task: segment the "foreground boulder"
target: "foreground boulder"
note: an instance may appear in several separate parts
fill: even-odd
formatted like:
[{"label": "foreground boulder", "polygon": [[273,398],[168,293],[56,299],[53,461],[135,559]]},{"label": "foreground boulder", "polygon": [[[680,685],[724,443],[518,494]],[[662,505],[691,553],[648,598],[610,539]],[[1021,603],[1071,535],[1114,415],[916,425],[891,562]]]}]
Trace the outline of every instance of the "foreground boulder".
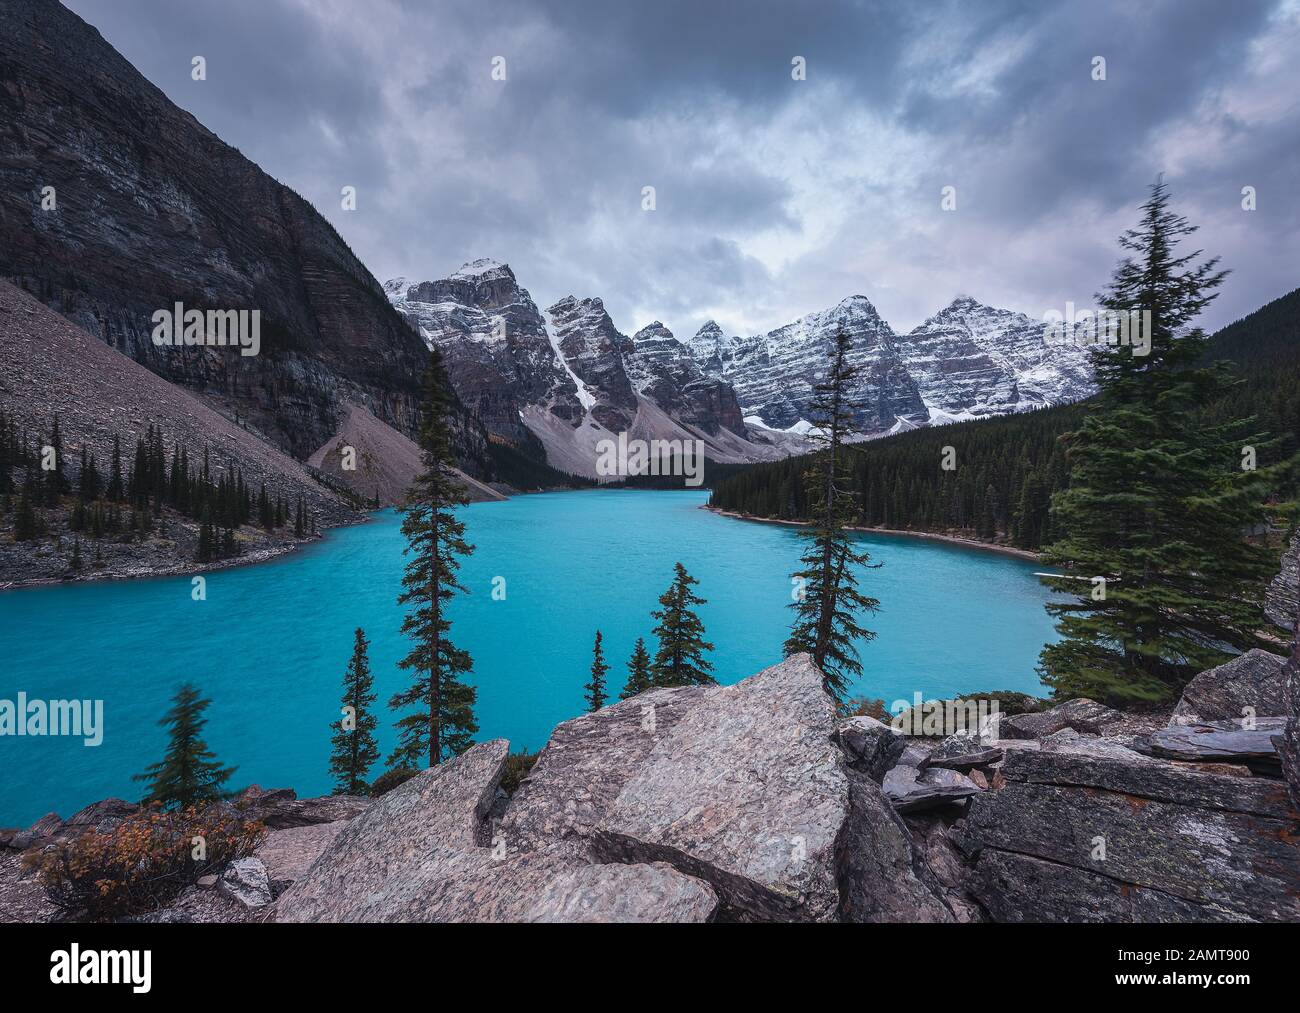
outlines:
[{"label": "foreground boulder", "polygon": [[306,921],[400,920],[405,909],[420,905],[420,884],[429,877],[442,874],[455,857],[487,843],[488,829],[484,823],[504,768],[509,743],[500,739],[475,745],[459,757],[420,773],[380,798],[334,837],[308,872],[279,899],[277,910],[279,920]]},{"label": "foreground boulder", "polygon": [[822,688],[822,676],[806,655],[799,655],[732,686],[714,688],[679,720],[623,788],[596,831],[597,849],[607,860],[629,862],[665,861],[710,883],[720,896],[726,918],[763,920],[833,920],[839,904],[835,848],[849,808],[849,785],[839,752],[828,731],[834,727],[834,705]]},{"label": "foreground boulder", "polygon": [[870,716],[860,715],[849,718],[837,729],[836,737],[850,765],[880,784],[888,770],[899,762],[907,746],[906,736],[900,731]]},{"label": "foreground boulder", "polygon": [[654,747],[706,693],[705,687],[679,687],[652,691],[559,724],[507,807],[498,830],[512,851],[535,851],[562,841],[584,852],[596,826],[604,818],[627,781],[639,770]]},{"label": "foreground boulder", "polygon": [[1279,780],[1223,776],[1186,768],[1185,764],[1116,752],[1111,757],[1042,749],[1009,752],[1002,771],[1007,783],[1001,790],[974,797],[957,841],[974,863],[966,889],[996,921],[1292,921],[1300,919],[1300,851],[1295,841],[1297,814]]},{"label": "foreground boulder", "polygon": [[1183,761],[1236,762],[1244,763],[1261,773],[1276,775],[1279,771],[1279,759],[1273,737],[1283,732],[1286,724],[1286,718],[1258,718],[1250,728],[1239,721],[1221,721],[1184,725],[1171,725],[1152,734],[1149,739],[1149,749],[1154,755]]},{"label": "foreground boulder", "polygon": [[282,921],[472,922],[553,920],[706,921],[713,917],[718,901],[711,888],[670,868],[630,866],[596,870],[573,848],[558,842],[524,851],[511,851],[505,837],[494,834],[487,820],[504,767],[509,745],[504,739],[475,745],[459,757],[417,775],[386,794],[335,835],[309,869],[277,902],[277,918]]},{"label": "foreground boulder", "polygon": [[1188,683],[1173,713],[1173,722],[1183,724],[1240,719],[1249,711],[1258,717],[1286,715],[1284,667],[1287,659],[1263,650],[1253,649],[1224,664],[1200,673]]},{"label": "foreground boulder", "polygon": [[1102,734],[1107,726],[1120,720],[1123,714],[1094,701],[1079,697],[1042,712],[1019,714],[1000,718],[998,735],[1003,739],[1039,739],[1066,728],[1084,733],[1097,735]]},{"label": "foreground boulder", "polygon": [[[732,686],[711,688],[656,745],[595,829],[596,853],[609,862],[664,862],[713,886],[721,901],[719,917],[730,920],[830,921],[840,916],[842,885],[853,914],[916,918],[917,906],[942,913],[942,905],[915,876],[911,840],[880,798],[878,788],[866,777],[852,778],[830,732],[835,726],[834,704],[822,688],[822,675],[807,655],[799,655]],[[863,891],[901,890],[914,901],[893,903],[897,898],[860,896]],[[841,884],[847,851],[856,864]]]}]

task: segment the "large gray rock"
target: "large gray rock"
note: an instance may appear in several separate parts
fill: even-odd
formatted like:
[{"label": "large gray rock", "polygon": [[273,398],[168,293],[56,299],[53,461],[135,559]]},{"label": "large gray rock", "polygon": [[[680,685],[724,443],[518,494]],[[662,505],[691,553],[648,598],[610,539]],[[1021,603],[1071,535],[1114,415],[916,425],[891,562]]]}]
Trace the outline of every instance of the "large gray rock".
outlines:
[{"label": "large gray rock", "polygon": [[255,855],[265,866],[273,891],[278,894],[303,876],[346,825],[346,821],[337,821],[330,823],[313,824],[273,831],[267,834],[255,851]]},{"label": "large gray rock", "polygon": [[720,897],[724,919],[826,921],[835,919],[840,900],[836,874],[838,841],[849,812],[849,779],[833,737],[835,706],[822,687],[822,677],[807,655],[798,655],[732,686],[711,688],[655,746],[596,828],[596,850],[608,861],[665,862],[712,885]]},{"label": "large gray rock", "polygon": [[980,791],[979,786],[958,771],[935,766],[922,771],[915,767],[899,765],[891,769],[886,775],[883,786],[884,793],[896,811],[900,813],[919,811],[962,801]]},{"label": "large gray rock", "polygon": [[1149,736],[1149,749],[1154,755],[1184,761],[1235,761],[1244,763],[1263,772],[1276,772],[1279,761],[1273,736],[1285,731],[1286,718],[1258,718],[1250,729],[1240,721],[1221,721],[1169,726]]},{"label": "large gray rock", "polygon": [[1176,762],[1042,750],[1010,752],[1001,771],[1007,783],[1000,791],[981,793],[971,801],[958,843],[975,861],[967,889],[996,920],[1074,921],[1105,920],[1208,921],[1300,919],[1300,851],[1294,841],[1295,813],[1280,782],[1203,773]]},{"label": "large gray rock", "polygon": [[886,772],[899,761],[907,746],[907,739],[901,732],[880,721],[865,715],[848,718],[837,730],[836,736],[851,766],[863,772],[879,785]]},{"label": "large gray rock", "polygon": [[584,851],[595,826],[606,814],[626,782],[638,771],[653,748],[707,692],[702,686],[653,690],[558,725],[537,761],[505,809],[499,831],[511,851],[535,851],[562,840]]},{"label": "large gray rock", "polygon": [[1173,723],[1192,724],[1210,721],[1241,719],[1249,707],[1257,717],[1285,715],[1285,684],[1284,669],[1286,658],[1255,648],[1224,664],[1200,673],[1189,682],[1173,712]]},{"label": "large gray rock", "polygon": [[218,892],[248,908],[253,909],[263,907],[271,903],[273,898],[271,887],[266,868],[260,860],[255,857],[245,857],[231,862],[226,868],[217,884]]},{"label": "large gray rock", "polygon": [[712,921],[718,906],[717,894],[707,883],[681,874],[666,863],[630,865],[585,865],[555,876],[540,889],[517,920],[529,922],[604,922],[633,923],[650,922],[683,923]]},{"label": "large gray rock", "polygon": [[1065,728],[1089,734],[1102,734],[1106,726],[1122,719],[1122,714],[1097,702],[1084,698],[1078,698],[1059,705],[1047,711],[1014,715],[1000,718],[999,736],[1008,739],[1035,739],[1044,737]]},{"label": "large gray rock", "polygon": [[499,739],[477,744],[458,757],[424,771],[378,799],[334,838],[312,866],[278,901],[277,916],[282,921],[394,921],[417,914],[429,882],[451,874],[460,862],[490,840],[485,820],[504,769],[509,742]]},{"label": "large gray rock", "polygon": [[962,771],[967,771],[974,767],[995,762],[1003,759],[1003,750],[986,742],[977,734],[960,734],[950,736],[941,741],[924,759],[917,767],[922,770],[931,767]]},{"label": "large gray rock", "polygon": [[917,847],[906,824],[884,796],[880,787],[860,771],[850,772],[850,817],[846,820],[838,844],[838,875],[841,897],[839,918],[848,922],[949,922],[955,920],[953,908],[942,899],[944,888]]},{"label": "large gray rock", "polygon": [[[482,922],[546,920],[705,921],[712,918],[718,902],[709,886],[672,870],[632,865],[595,871],[579,850],[565,840],[524,851],[512,847],[507,836],[486,825],[509,747],[504,739],[476,745],[457,758],[421,773],[375,801],[365,812],[337,832],[305,874],[282,895],[276,907],[279,921]],[[299,831],[287,830],[271,835],[273,839]]]}]

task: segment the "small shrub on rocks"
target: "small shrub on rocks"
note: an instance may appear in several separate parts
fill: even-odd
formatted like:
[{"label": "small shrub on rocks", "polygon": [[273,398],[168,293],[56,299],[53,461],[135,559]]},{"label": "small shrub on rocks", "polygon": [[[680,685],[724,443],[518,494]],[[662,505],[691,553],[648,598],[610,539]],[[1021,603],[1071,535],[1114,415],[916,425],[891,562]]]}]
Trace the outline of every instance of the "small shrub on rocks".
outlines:
[{"label": "small shrub on rocks", "polygon": [[24,866],[35,869],[49,898],[65,917],[96,921],[106,921],[161,908],[200,877],[252,852],[266,831],[262,824],[247,820],[226,805],[168,811],[153,806],[105,831],[91,829],[75,838],[60,841],[24,856]]}]

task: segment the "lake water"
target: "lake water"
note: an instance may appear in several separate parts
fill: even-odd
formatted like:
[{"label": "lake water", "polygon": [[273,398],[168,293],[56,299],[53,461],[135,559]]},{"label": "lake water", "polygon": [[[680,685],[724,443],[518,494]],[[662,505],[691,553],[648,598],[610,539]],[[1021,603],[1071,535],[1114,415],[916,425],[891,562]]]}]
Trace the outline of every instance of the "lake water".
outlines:
[{"label": "lake water", "polygon": [[[358,624],[371,639],[371,665],[381,706],[405,680],[395,663],[407,650],[396,600],[403,562],[399,515],[386,510],[366,524],[330,532],[323,541],[269,563],[210,573],[206,601],[192,601],[190,577],[62,586],[0,593],[0,698],[104,700],[104,742],[89,748],[79,739],[0,736],[0,826],[25,826],[50,810],[65,816],[104,796],[140,797],[130,777],[161,757],[166,733],[156,724],[178,684],[193,680],[212,701],[205,738],[223,762],[239,766],[232,785],[293,786],[302,797],[328,792],[329,724],[338,716],[340,684]],[[650,616],[679,559],[700,582],[703,618],[720,682],[733,682],[778,661],[790,621],[791,574],[801,549],[796,528],[728,519],[702,510],[705,492],[585,491],[528,496],[466,507],[467,536],[479,548],[462,570],[471,594],[453,605],[453,639],[474,656],[480,738],[507,737],[515,749],[542,747],[554,725],[581,712],[594,632],[603,630],[612,694],[620,690],[635,637],[651,633]],[[882,611],[864,623],[879,636],[861,649],[865,673],[854,693],[891,701],[997,689],[1043,692],[1033,669],[1042,644],[1054,637],[1033,563],[1006,555],[904,537],[861,536],[881,568],[863,574],[863,590],[882,601]],[[395,741],[386,705],[379,719],[384,756]],[[491,597],[495,577],[505,577],[505,601]]]}]

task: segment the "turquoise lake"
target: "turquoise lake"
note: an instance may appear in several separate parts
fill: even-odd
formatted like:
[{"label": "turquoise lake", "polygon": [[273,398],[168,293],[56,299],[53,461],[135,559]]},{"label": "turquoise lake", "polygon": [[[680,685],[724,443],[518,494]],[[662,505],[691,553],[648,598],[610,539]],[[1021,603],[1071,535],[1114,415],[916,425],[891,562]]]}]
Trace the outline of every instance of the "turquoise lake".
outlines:
[{"label": "turquoise lake", "polygon": [[[395,663],[406,651],[396,599],[404,559],[398,514],[384,510],[366,524],[330,532],[322,541],[268,563],[214,572],[207,577],[207,601],[192,601],[190,577],[61,586],[0,593],[1,699],[103,699],[104,739],[96,748],[70,738],[0,737],[0,826],[25,826],[50,810],[64,815],[106,796],[140,797],[132,776],[162,756],[166,733],[156,724],[179,683],[192,680],[211,699],[205,737],[222,761],[239,767],[231,785],[291,786],[303,797],[328,792],[329,725],[338,715],[341,680],[357,625],[365,628],[380,706],[404,681]],[[515,748],[540,748],[556,724],[581,712],[595,630],[603,631],[612,693],[616,697],[635,638],[651,632],[650,616],[679,559],[701,583],[697,590],[719,682],[733,682],[778,661],[790,619],[791,581],[801,542],[796,528],[723,518],[701,509],[707,492],[586,491],[526,496],[464,508],[468,537],[478,548],[461,573],[471,593],[453,605],[453,639],[474,656],[480,738],[507,737]],[[899,536],[863,535],[860,539],[883,567],[863,573],[863,590],[881,600],[883,609],[864,623],[879,636],[861,648],[865,672],[854,693],[891,701],[999,689],[1043,693],[1034,670],[1041,645],[1055,637],[1032,562],[1003,554]],[[395,741],[386,705],[379,719],[384,755]],[[493,578],[505,577],[506,600],[492,600]]]}]

